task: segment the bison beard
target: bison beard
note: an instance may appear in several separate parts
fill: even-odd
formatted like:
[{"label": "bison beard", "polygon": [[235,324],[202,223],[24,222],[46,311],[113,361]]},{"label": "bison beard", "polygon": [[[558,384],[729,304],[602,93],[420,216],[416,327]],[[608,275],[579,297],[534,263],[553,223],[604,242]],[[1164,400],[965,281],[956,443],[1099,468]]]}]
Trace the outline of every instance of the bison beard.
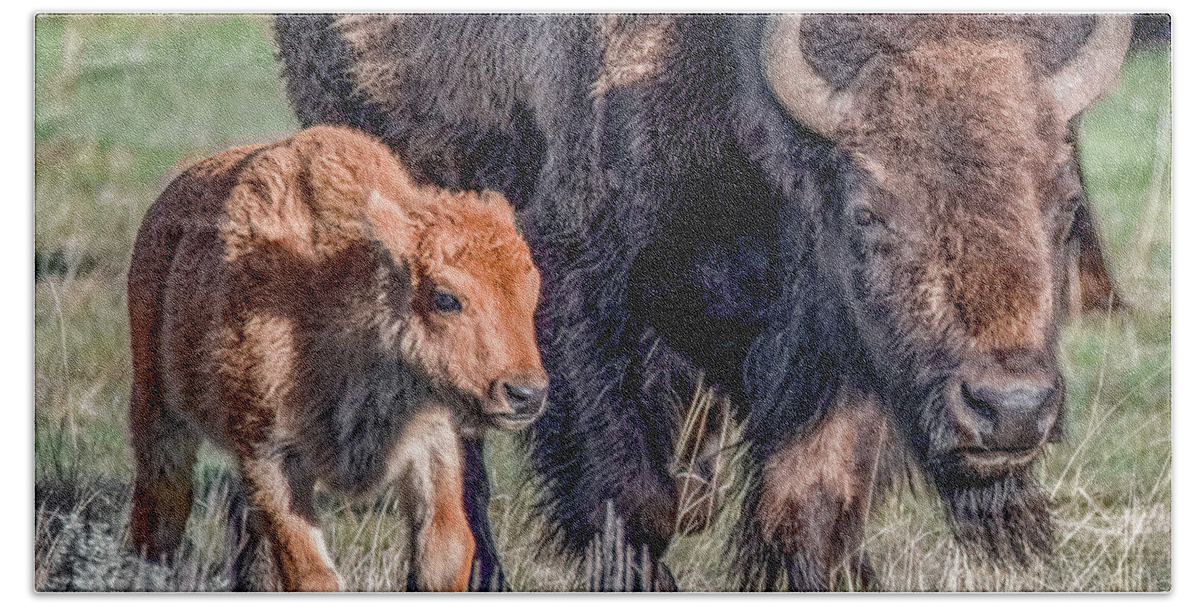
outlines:
[{"label": "bison beard", "polygon": [[[955,455],[921,458],[924,476],[941,499],[954,537],[969,551],[978,556],[1025,566],[1033,560],[1048,555],[1053,545],[1054,525],[1048,498],[1038,482],[1030,478],[1029,466],[990,478],[984,478],[968,468]],[[929,453],[929,449],[946,445],[954,431],[944,423],[945,403],[940,397],[945,392],[939,388],[933,393],[939,396],[921,410],[918,437],[928,437],[930,443],[916,442],[915,451]]]},{"label": "bison beard", "polygon": [[[930,475],[929,480],[941,498],[955,539],[971,554],[1021,566],[1048,555],[1053,547],[1054,529],[1048,498],[1039,486],[1022,471],[988,482],[957,478],[952,475]],[[830,588],[829,574],[838,570],[838,565],[812,549],[829,545],[830,555],[848,555],[848,574],[858,587],[872,588],[878,584],[862,547],[848,545],[845,541],[861,539],[866,524],[858,511],[842,512],[842,506],[825,496],[818,496],[808,504],[818,524],[805,527],[812,537],[791,537],[788,541],[798,541],[804,546],[800,551],[790,549],[780,537],[763,534],[751,518],[742,518],[733,535],[733,543],[737,564],[739,589],[774,590],[782,573],[790,590],[821,590]],[[748,496],[761,495],[760,478],[752,480]],[[883,494],[893,480],[883,478],[873,492]]]},{"label": "bison beard", "polygon": [[1020,471],[989,482],[943,474],[931,474],[931,480],[944,502],[955,538],[970,551],[981,551],[993,559],[1027,565],[1032,558],[1047,556],[1053,546],[1054,528],[1047,496],[1037,484],[1029,479],[1026,471]]},{"label": "bison beard", "polygon": [[[987,479],[971,470],[955,454],[920,458],[919,466],[924,477],[940,497],[953,534],[963,547],[976,556],[1026,566],[1033,560],[1048,555],[1053,545],[1054,525],[1048,498],[1036,480],[1030,478],[1029,466]],[[913,451],[922,454],[941,451],[953,443],[954,430],[945,423],[944,383],[938,381],[931,393],[936,396],[919,409],[918,428],[909,436],[920,440],[911,442]],[[1059,418],[1053,435],[1057,437]]]}]

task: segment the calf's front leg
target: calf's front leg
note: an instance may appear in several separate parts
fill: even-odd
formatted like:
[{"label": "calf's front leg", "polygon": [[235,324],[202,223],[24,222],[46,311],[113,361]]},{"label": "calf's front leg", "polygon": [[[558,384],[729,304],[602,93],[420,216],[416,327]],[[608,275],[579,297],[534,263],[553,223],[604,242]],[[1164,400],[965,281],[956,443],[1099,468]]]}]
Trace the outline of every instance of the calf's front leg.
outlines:
[{"label": "calf's front leg", "polygon": [[417,413],[407,424],[391,460],[391,468],[398,483],[402,506],[409,516],[411,527],[410,563],[406,588],[411,591],[465,591],[469,588],[476,547],[464,503],[464,465],[463,450],[455,423],[447,410],[432,408]]},{"label": "calf's front leg", "polygon": [[256,511],[256,526],[268,542],[269,550],[284,591],[340,591],[344,586],[327,550],[312,501],[313,479],[299,471],[288,458],[242,458],[240,464],[249,502]]}]

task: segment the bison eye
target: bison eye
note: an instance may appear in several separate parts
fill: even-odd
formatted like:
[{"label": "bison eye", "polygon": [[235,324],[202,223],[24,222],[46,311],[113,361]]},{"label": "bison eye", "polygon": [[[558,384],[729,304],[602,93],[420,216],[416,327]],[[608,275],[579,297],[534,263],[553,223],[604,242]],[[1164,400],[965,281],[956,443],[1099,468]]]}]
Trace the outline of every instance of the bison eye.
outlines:
[{"label": "bison eye", "polygon": [[459,299],[455,296],[443,290],[436,290],[433,296],[433,306],[439,313],[446,314],[452,314],[461,312],[462,305]]},{"label": "bison eye", "polygon": [[871,210],[865,207],[860,207],[855,209],[853,215],[855,223],[860,226],[868,226],[876,222],[877,218],[875,214],[871,212]]}]

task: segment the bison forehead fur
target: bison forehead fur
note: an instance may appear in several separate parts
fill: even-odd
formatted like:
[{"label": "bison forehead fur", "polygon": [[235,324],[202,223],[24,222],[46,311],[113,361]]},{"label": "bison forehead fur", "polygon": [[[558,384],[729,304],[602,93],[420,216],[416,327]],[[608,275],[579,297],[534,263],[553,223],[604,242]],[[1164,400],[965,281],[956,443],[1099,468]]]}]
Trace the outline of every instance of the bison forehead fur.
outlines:
[{"label": "bison forehead fur", "polygon": [[[1065,232],[1067,213],[1059,212],[1070,200],[1057,179],[1059,168],[1070,160],[1065,120],[1053,114],[1055,110],[1039,82],[1032,78],[1023,48],[1007,43],[950,42],[932,46],[921,46],[866,74],[869,81],[855,94],[863,103],[847,119],[838,140],[883,192],[871,198],[871,213],[894,224],[907,223],[906,238],[927,243],[930,248],[921,261],[932,285],[912,291],[943,292],[940,305],[949,308],[939,316],[960,317],[980,349],[1041,348],[1051,317],[1052,247],[1057,233]],[[1044,220],[1047,209],[1063,228],[1052,235],[1055,224]]]},{"label": "bison forehead fur", "polygon": [[986,15],[924,14],[900,15],[865,14],[861,15],[826,14],[812,16],[803,28],[805,54],[819,74],[837,88],[847,86],[867,62],[880,54],[892,54],[909,51],[919,44],[952,38],[982,41],[1013,41],[1027,49],[1032,69],[1039,75],[1051,73],[1070,60],[1087,38],[1094,24],[1094,17],[1089,15],[1059,15],[1048,18],[1036,15]]}]

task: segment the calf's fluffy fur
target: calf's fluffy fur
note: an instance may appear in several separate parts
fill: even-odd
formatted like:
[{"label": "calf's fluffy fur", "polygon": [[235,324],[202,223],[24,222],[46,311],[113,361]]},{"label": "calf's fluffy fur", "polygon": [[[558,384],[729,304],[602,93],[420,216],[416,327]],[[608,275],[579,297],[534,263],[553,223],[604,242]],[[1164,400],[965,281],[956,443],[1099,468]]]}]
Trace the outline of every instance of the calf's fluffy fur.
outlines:
[{"label": "calf's fluffy fur", "polygon": [[454,193],[415,184],[386,147],[367,135],[344,128],[315,127],[273,144],[233,148],[196,164],[171,183],[147,213],[135,244],[128,285],[133,371],[130,420],[137,470],[132,513],[133,547],[151,559],[169,558],[179,545],[192,502],[192,470],[202,437],[235,454],[250,504],[252,534],[266,539],[282,586],[289,590],[335,590],[343,587],[324,546],[312,500],[315,483],[354,496],[393,483],[413,526],[409,588],[450,591],[467,587],[475,546],[464,509],[462,441],[488,426],[513,429],[527,425],[542,411],[547,380],[534,337],[533,315],[540,285],[528,248],[515,229],[509,203],[497,193]]}]

